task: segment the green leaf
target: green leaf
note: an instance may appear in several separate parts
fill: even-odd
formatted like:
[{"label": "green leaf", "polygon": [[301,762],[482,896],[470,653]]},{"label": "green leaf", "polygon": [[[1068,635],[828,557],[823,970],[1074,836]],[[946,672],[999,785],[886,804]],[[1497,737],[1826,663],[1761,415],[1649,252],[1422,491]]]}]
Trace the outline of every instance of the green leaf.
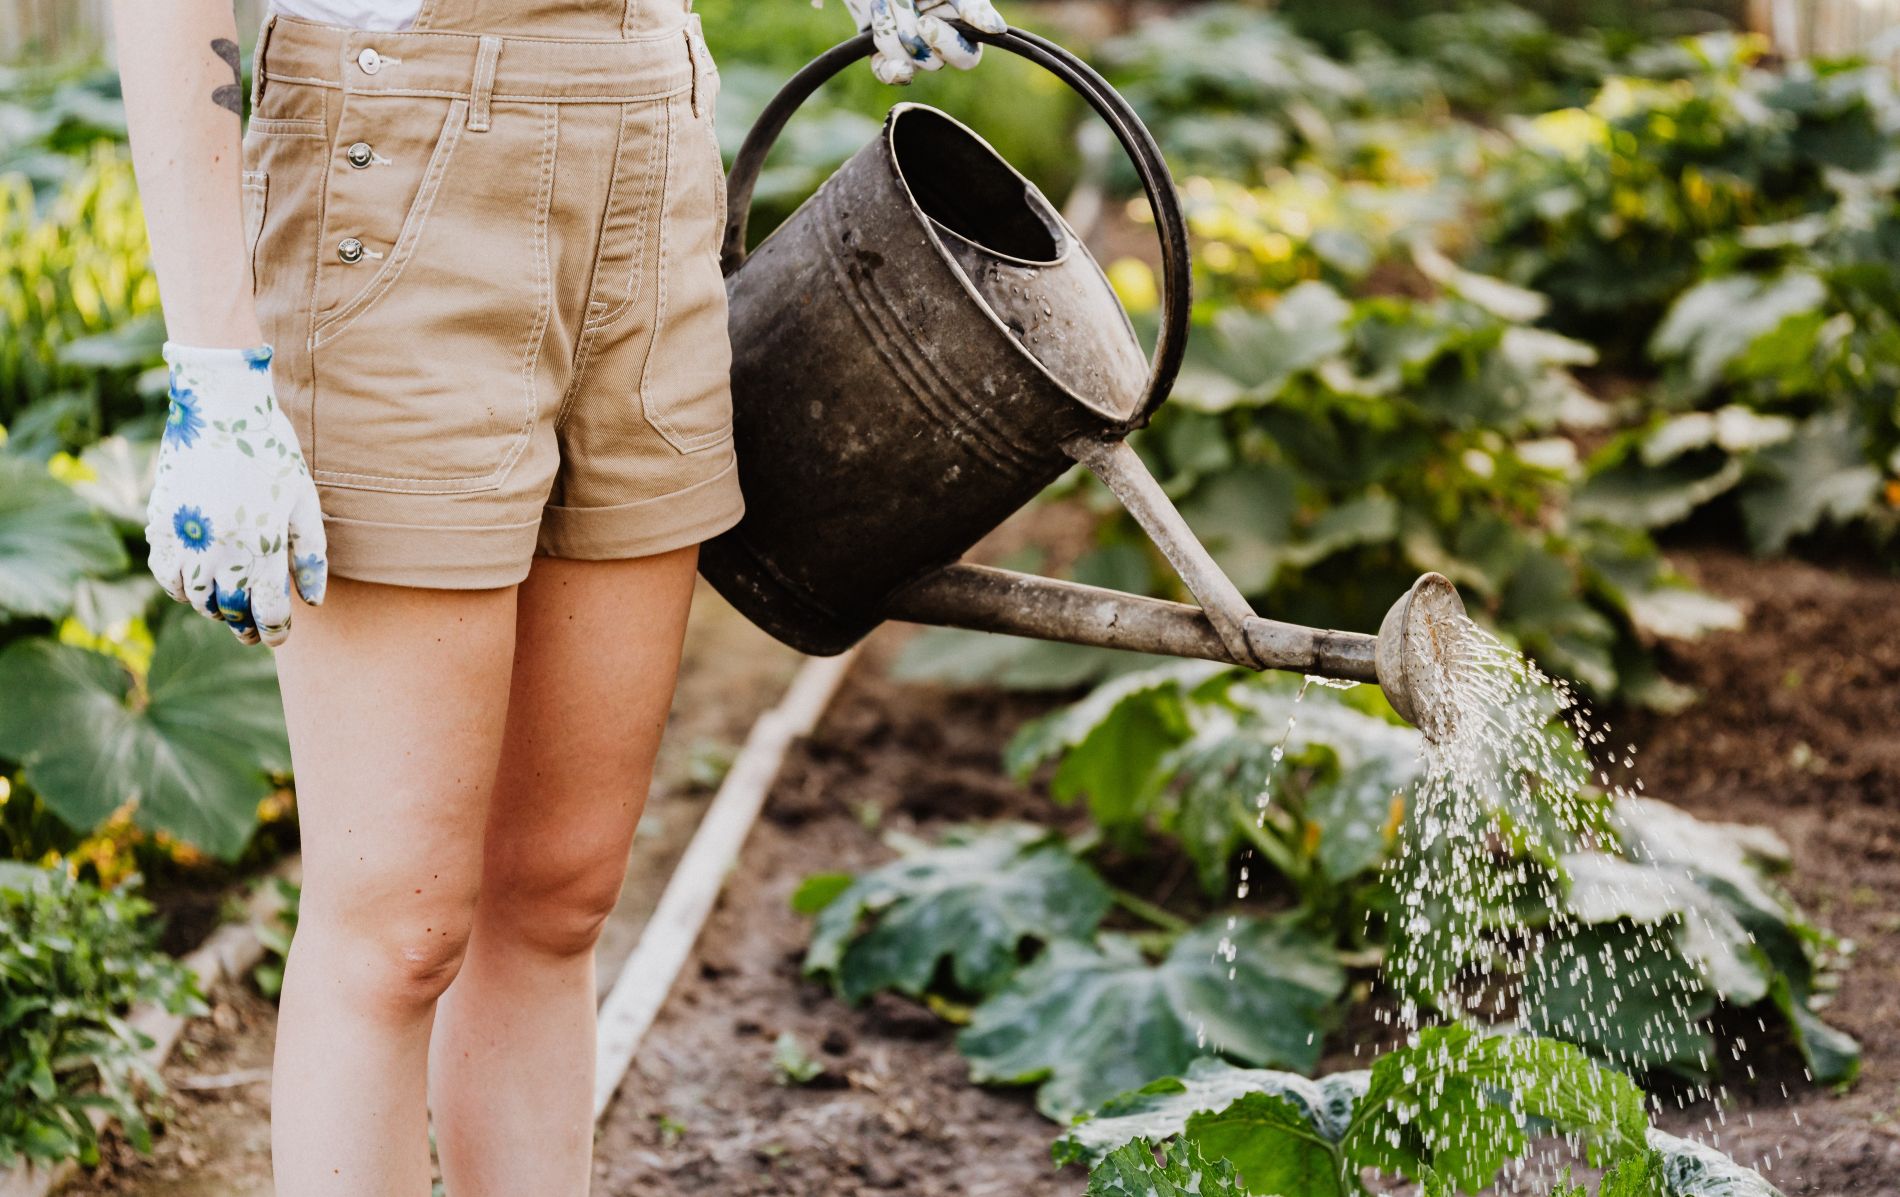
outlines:
[{"label": "green leaf", "polygon": [[1673,935],[1646,925],[1620,922],[1570,927],[1553,933],[1526,973],[1520,1002],[1521,1018],[1530,1031],[1577,1044],[1595,1056],[1637,1073],[1664,1066],[1690,1076],[1706,1076],[1714,1062],[1715,1042],[1707,1024],[1716,1002],[1698,971],[1676,947]]},{"label": "green leaf", "polygon": [[1045,761],[1061,756],[1050,790],[1059,801],[1085,798],[1096,821],[1111,833],[1137,831],[1168,778],[1166,755],[1191,735],[1185,708],[1187,692],[1229,669],[1206,661],[1175,664],[1125,675],[1097,687],[1086,699],[1020,729],[1006,749],[1003,763],[1012,775],[1024,779]]},{"label": "green leaf", "polygon": [[816,915],[851,887],[855,879],[850,873],[833,872],[810,875],[796,889],[789,903],[796,913],[806,916]]},{"label": "green leaf", "polygon": [[[1252,1091],[1217,1112],[1199,1112],[1188,1118],[1183,1139],[1213,1156],[1231,1160],[1244,1178],[1249,1192],[1264,1194],[1301,1194],[1310,1197],[1348,1197],[1356,1191],[1351,1169],[1342,1162],[1337,1136],[1311,1118],[1311,1108],[1285,1094]],[[1354,1098],[1363,1094],[1363,1085],[1354,1086]],[[1338,1074],[1362,1079],[1364,1073]]]},{"label": "green leaf", "polygon": [[1347,324],[1352,314],[1351,304],[1325,283],[1308,281],[1288,289],[1268,312],[1253,312],[1231,307],[1220,310],[1202,336],[1190,342],[1189,357],[1175,396],[1187,409],[1214,412],[1242,403],[1269,400],[1293,376],[1342,351],[1348,344]]},{"label": "green leaf", "polygon": [[1572,511],[1579,518],[1644,528],[1658,528],[1678,523],[1698,508],[1734,488],[1744,478],[1745,466],[1739,458],[1725,458],[1712,465],[1686,457],[1653,466],[1633,460],[1591,476],[1575,494]]},{"label": "green leaf", "polygon": [[1169,1151],[1165,1162],[1157,1163],[1152,1145],[1135,1141],[1117,1150],[1096,1167],[1090,1177],[1085,1197],[1242,1197],[1244,1191],[1239,1185],[1232,1165],[1218,1156],[1205,1157],[1191,1144],[1182,1144]]},{"label": "green leaf", "polygon": [[772,1058],[773,1071],[781,1084],[801,1085],[809,1083],[825,1073],[825,1066],[813,1057],[796,1035],[788,1030],[780,1034],[775,1042]]},{"label": "green leaf", "polygon": [[[1316,1080],[1286,1071],[1238,1067],[1212,1056],[1195,1059],[1183,1076],[1161,1079],[1107,1102],[1096,1115],[1076,1124],[1052,1147],[1056,1163],[1093,1162],[1135,1138],[1159,1141],[1180,1135],[1195,1115],[1222,1112],[1249,1093],[1278,1098],[1298,1112],[1297,1136],[1314,1135],[1335,1144],[1344,1136],[1355,1106],[1366,1090],[1371,1074],[1364,1070],[1336,1073]],[[1261,1151],[1275,1145],[1263,1143]]]},{"label": "green leaf", "polygon": [[10,615],[58,618],[71,608],[76,587],[83,579],[120,573],[129,565],[120,537],[73,490],[35,465],[0,452],[0,622]]},{"label": "green leaf", "polygon": [[271,792],[269,773],[288,771],[288,747],[274,668],[268,653],[240,645],[220,626],[180,607],[161,626],[143,694],[136,690],[131,676],[115,659],[43,638],[20,640],[0,653],[0,693],[35,695],[33,703],[0,703],[0,754],[20,760],[27,780],[57,814],[77,829],[90,829],[131,801],[138,825],[176,837],[228,860],[239,855],[255,823],[257,803]]},{"label": "green leaf", "polygon": [[1346,981],[1327,940],[1286,921],[1217,918],[1181,936],[1159,964],[1150,964],[1130,937],[1104,933],[1095,946],[1060,940],[980,1007],[958,1041],[979,1083],[1038,1084],[1037,1108],[1060,1120],[1159,1077],[1178,1074],[1197,1056],[1222,1053],[1248,1063],[1310,1069],[1318,1061],[1322,1037]]},{"label": "green leaf", "polygon": [[1739,1164],[1713,1148],[1651,1128],[1646,1135],[1647,1146],[1662,1156],[1661,1171],[1669,1197],[1782,1197],[1781,1191],[1753,1170]]},{"label": "green leaf", "polygon": [[1557,1131],[1583,1135],[1598,1154],[1613,1159],[1642,1149],[1647,1124],[1641,1091],[1623,1075],[1593,1064],[1578,1048],[1557,1041],[1518,1035],[1484,1035],[1463,1026],[1427,1028],[1418,1035],[1416,1045],[1381,1056],[1373,1065],[1371,1081],[1342,1144],[1347,1159],[1354,1165],[1377,1167],[1418,1180],[1428,1167],[1469,1193],[1489,1185],[1505,1162],[1521,1157],[1527,1149],[1526,1115]]},{"label": "green leaf", "polygon": [[805,964],[806,973],[827,978],[847,1001],[855,1003],[884,988],[919,996],[931,987],[941,963],[948,959],[956,986],[975,995],[993,992],[1017,970],[1023,942],[1080,939],[1092,933],[1110,907],[1108,886],[1056,834],[1019,824],[985,829],[955,828],[936,846],[920,848],[867,873],[830,898],[819,913]]},{"label": "green leaf", "polygon": [[1755,339],[1771,332],[1787,318],[1815,310],[1826,300],[1826,285],[1813,274],[1797,271],[1770,277],[1739,274],[1708,279],[1693,286],[1678,297],[1651,339],[1651,352],[1660,359],[1686,359],[1688,379],[1699,390],[1711,389]]},{"label": "green leaf", "polygon": [[1805,422],[1790,440],[1762,450],[1757,459],[1760,468],[1740,501],[1752,544],[1758,552],[1780,552],[1792,538],[1813,531],[1826,521],[1845,525],[1867,514],[1879,500],[1882,479],[1880,470],[1867,462],[1860,435],[1846,411],[1818,415]]}]

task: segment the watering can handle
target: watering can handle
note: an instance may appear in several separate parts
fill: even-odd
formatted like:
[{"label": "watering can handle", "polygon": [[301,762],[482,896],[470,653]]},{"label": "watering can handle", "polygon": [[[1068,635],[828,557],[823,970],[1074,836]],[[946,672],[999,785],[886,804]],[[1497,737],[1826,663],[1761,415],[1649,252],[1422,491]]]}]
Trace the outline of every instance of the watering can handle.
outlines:
[{"label": "watering can handle", "polygon": [[[988,34],[958,22],[957,26],[966,36],[998,47],[1041,66],[1075,90],[1108,125],[1136,168],[1153,214],[1162,249],[1162,319],[1150,368],[1150,377],[1138,412],[1123,425],[1123,431],[1144,425],[1172,388],[1186,348],[1190,299],[1190,262],[1185,222],[1170,173],[1159,147],[1130,105],[1090,66],[1063,48],[1032,33],[1012,29],[1000,34]],[[795,74],[764,109],[746,137],[730,173],[722,261],[723,272],[730,276],[746,260],[745,241],[753,193],[766,157],[793,114],[823,83],[872,52],[872,37],[867,31],[826,51]]]}]

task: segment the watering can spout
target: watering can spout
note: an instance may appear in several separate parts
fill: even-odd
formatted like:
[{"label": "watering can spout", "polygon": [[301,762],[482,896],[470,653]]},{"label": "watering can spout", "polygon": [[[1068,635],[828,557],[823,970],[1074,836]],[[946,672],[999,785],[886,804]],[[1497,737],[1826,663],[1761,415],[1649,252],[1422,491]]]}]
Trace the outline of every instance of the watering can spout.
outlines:
[{"label": "watering can spout", "polygon": [[889,617],[914,622],[1234,664],[1257,670],[1273,669],[1380,686],[1396,711],[1436,742],[1450,736],[1457,718],[1450,682],[1461,655],[1466,626],[1463,605],[1454,586],[1440,574],[1426,573],[1390,608],[1378,635],[1307,627],[1245,613],[1238,619],[1239,649],[1220,633],[1206,608],[960,562],[926,576],[893,596],[885,610]]}]

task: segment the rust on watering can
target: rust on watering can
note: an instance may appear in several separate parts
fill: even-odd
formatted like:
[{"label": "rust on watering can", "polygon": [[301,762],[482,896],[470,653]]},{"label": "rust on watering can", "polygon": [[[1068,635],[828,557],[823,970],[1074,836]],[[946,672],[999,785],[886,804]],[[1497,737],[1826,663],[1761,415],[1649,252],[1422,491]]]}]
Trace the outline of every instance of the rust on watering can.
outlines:
[{"label": "rust on watering can", "polygon": [[[1151,362],[1099,266],[1049,201],[974,132],[940,111],[908,102],[893,107],[880,132],[748,256],[743,246],[751,196],[766,155],[792,114],[823,82],[870,51],[864,34],[818,57],[786,84],[750,132],[732,170],[723,258],[728,277],[735,432],[746,516],[702,548],[701,571],[732,604],[775,637],[811,654],[838,653],[890,618],[1305,672],[1382,684],[1400,712],[1436,738],[1452,726],[1440,679],[1451,666],[1461,605],[1450,583],[1429,574],[1395,605],[1382,637],[1308,628],[1258,617],[1208,554],[1124,439],[1146,422],[1171,389],[1187,338],[1189,269],[1185,224],[1164,159],[1132,109],[1091,68],[1052,43],[1020,31],[968,34],[1041,64],[1077,91],[1109,125],[1141,176],[1162,245],[1163,317]],[[964,552],[1078,461],[1101,477],[1169,559],[1199,607],[959,562]],[[1430,622],[1434,636],[1406,634]]]}]

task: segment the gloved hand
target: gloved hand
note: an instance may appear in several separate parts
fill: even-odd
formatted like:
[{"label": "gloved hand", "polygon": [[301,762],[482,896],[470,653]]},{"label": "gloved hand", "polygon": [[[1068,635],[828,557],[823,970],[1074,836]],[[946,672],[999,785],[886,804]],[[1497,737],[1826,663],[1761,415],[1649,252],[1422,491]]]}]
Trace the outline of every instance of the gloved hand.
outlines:
[{"label": "gloved hand", "polygon": [[242,642],[280,645],[290,634],[292,582],[306,603],[320,604],[327,579],[327,551],[316,489],[289,421],[276,403],[270,373],[273,350],[268,346],[247,350],[194,348],[167,342],[163,354],[170,367],[170,403],[158,459],[146,530],[151,571],[170,595],[229,625]]},{"label": "gloved hand", "polygon": [[989,0],[914,0],[878,0],[845,0],[860,29],[872,31],[875,48],[871,61],[876,78],[887,84],[908,84],[917,70],[936,71],[946,63],[961,69],[970,69],[979,61],[982,47],[947,23],[954,18],[986,33],[1004,33],[1008,27]]}]

